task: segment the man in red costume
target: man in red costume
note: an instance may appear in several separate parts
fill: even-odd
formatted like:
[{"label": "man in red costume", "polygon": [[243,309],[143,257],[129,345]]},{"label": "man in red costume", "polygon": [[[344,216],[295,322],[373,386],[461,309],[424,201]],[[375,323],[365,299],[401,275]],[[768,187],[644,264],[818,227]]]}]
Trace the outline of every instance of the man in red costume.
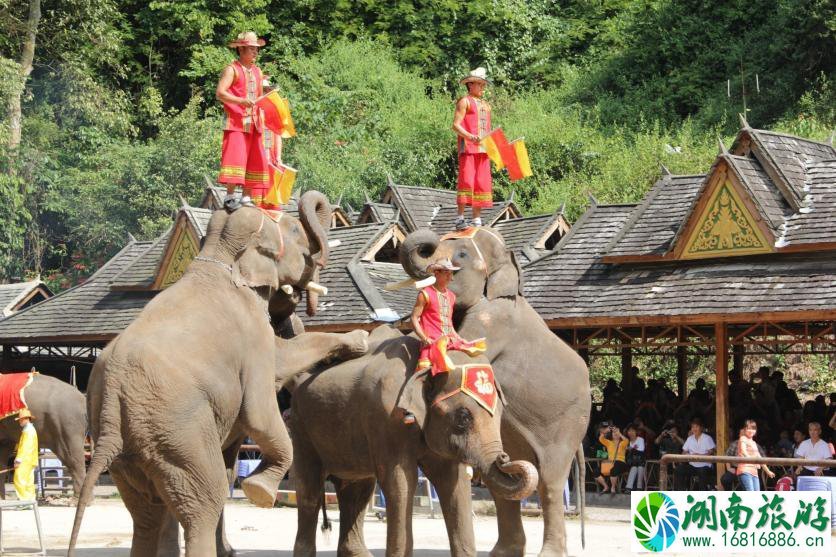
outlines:
[{"label": "man in red costume", "polygon": [[464,215],[466,205],[472,206],[472,226],[481,226],[481,209],[492,207],[492,180],[489,159],[485,148],[481,141],[491,130],[491,106],[482,99],[486,86],[489,82],[484,68],[480,67],[468,74],[460,82],[467,87],[468,93],[457,101],[453,124],[453,129],[458,137],[458,149],[459,165],[457,201],[458,215],[455,223],[457,231],[468,227]]},{"label": "man in red costume", "polygon": [[[427,270],[435,276],[435,283],[421,290],[418,295],[412,314],[411,321],[415,332],[423,343],[416,368],[415,375],[428,369],[432,375],[452,371],[454,365],[446,354],[450,350],[458,350],[473,356],[483,353],[485,349],[484,338],[469,342],[460,337],[455,330],[452,320],[456,297],[448,287],[453,271],[458,270],[449,259],[442,259],[430,265]],[[415,416],[407,412],[404,417],[404,424],[415,424]]]},{"label": "man in red costume", "polygon": [[243,32],[228,47],[237,49],[238,59],[224,69],[216,90],[216,98],[222,102],[225,111],[221,166],[218,182],[225,185],[227,190],[225,205],[235,205],[234,190],[239,184],[243,189],[242,203],[254,202],[258,206],[269,188],[269,172],[262,134],[261,110],[254,103],[262,94],[262,72],[255,64],[259,49],[266,43],[252,32]]}]

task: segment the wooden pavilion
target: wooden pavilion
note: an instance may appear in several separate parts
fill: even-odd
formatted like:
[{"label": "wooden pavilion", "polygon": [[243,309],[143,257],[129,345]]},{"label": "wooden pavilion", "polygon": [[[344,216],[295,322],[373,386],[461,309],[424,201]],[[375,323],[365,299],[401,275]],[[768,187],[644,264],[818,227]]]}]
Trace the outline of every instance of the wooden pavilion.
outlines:
[{"label": "wooden pavilion", "polygon": [[742,371],[743,355],[761,353],[834,353],[836,346],[836,154],[832,145],[768,131],[752,129],[745,122],[730,149],[720,144],[720,153],[706,175],[676,176],[666,170],[639,205],[600,205],[594,202],[552,252],[524,266],[527,298],[554,331],[573,345],[584,356],[621,356],[625,389],[633,384],[630,374],[633,354],[664,354],[677,358],[679,395],[685,397],[688,354],[713,355],[716,363],[716,435],[719,455],[728,445],[728,391],[729,359],[734,369]]}]

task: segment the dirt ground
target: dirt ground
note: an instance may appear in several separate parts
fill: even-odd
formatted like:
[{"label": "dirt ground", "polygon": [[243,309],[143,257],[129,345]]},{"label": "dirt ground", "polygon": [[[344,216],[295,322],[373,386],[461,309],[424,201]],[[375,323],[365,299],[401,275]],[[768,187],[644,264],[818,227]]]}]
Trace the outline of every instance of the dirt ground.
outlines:
[{"label": "dirt ground", "polygon": [[[241,557],[291,557],[296,527],[296,512],[294,508],[258,509],[242,501],[231,501],[226,505],[227,535]],[[132,525],[129,514],[119,499],[100,499],[87,510],[81,532],[79,557],[129,557]],[[587,510],[586,531],[586,549],[582,551],[580,540],[580,522],[574,518],[567,521],[570,555],[606,556],[630,554],[629,510],[590,506]],[[49,555],[65,555],[75,509],[68,506],[44,506],[39,509]],[[414,517],[415,557],[440,557],[449,554],[443,520],[422,513]],[[3,545],[5,549],[35,548],[36,544],[34,515],[31,511],[4,511],[2,515]],[[495,517],[478,515],[474,520],[479,556],[487,555],[497,536]],[[386,523],[368,514],[365,530],[367,544],[376,557],[384,555]],[[528,540],[528,555],[537,555],[542,537],[542,521],[538,518],[525,518],[524,525]],[[333,534],[319,534],[317,554],[329,557],[335,556],[338,526],[336,510],[329,515],[335,521]]]}]

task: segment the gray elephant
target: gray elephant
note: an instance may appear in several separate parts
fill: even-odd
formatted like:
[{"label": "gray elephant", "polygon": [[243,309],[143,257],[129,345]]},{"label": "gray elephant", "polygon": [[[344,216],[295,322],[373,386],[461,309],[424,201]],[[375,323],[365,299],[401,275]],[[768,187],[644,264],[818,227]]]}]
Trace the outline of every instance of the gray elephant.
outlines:
[{"label": "gray elephant", "polygon": [[[36,418],[33,424],[38,434],[39,446],[50,450],[60,459],[71,475],[74,492],[77,496],[85,476],[85,466],[84,443],[87,430],[87,418],[84,395],[73,386],[56,378],[36,373],[24,392],[27,406]],[[20,437],[21,428],[15,421],[14,415],[0,421],[0,462],[5,467]]]},{"label": "gray elephant", "polygon": [[68,551],[72,556],[80,525],[96,479],[108,467],[135,524],[131,556],[155,556],[175,549],[170,547],[172,516],[183,526],[187,557],[216,555],[222,532],[221,515],[228,488],[225,455],[247,434],[262,448],[262,464],[241,484],[247,497],[258,506],[273,506],[279,483],[290,465],[292,448],[276,402],[276,341],[268,314],[269,298],[278,292],[306,290],[316,268],[327,263],[328,247],[325,228],[330,218],[330,206],[322,193],[308,192],[299,200],[300,219],[284,214],[277,218],[249,205],[231,212],[215,211],[210,221],[203,247],[180,280],[156,296],[139,315],[101,354],[93,369],[88,388],[88,413],[95,445],[88,476],[84,482]]},{"label": "gray elephant", "polygon": [[[580,445],[589,420],[591,401],[588,369],[584,361],[564,342],[551,331],[522,295],[522,276],[515,258],[497,231],[486,227],[439,237],[432,231],[421,229],[409,234],[400,248],[400,260],[408,274],[415,279],[427,278],[427,264],[442,256],[448,258],[461,269],[455,273],[449,287],[456,295],[455,317],[460,336],[470,339],[484,337],[488,346],[486,354],[510,404],[502,416],[502,442],[511,458],[535,462],[539,473],[538,492],[543,509],[544,535],[541,556],[566,555],[563,492],[574,457],[578,457],[580,472],[580,492],[582,506],[583,456]],[[526,541],[518,502],[496,497],[499,536],[491,556],[523,556]]]},{"label": "gray elephant", "polygon": [[[462,352],[450,353],[457,369],[433,376],[425,372],[408,382],[416,365],[420,341],[383,325],[373,331],[369,338],[369,351],[365,356],[312,374],[301,375],[287,385],[292,393],[290,426],[294,449],[294,466],[291,474],[297,490],[298,524],[294,555],[300,557],[315,556],[316,525],[325,476],[335,478],[340,509],[339,556],[370,556],[363,539],[363,516],[377,480],[387,501],[387,556],[411,556],[413,545],[411,519],[418,465],[436,488],[447,527],[452,556],[476,555],[471,515],[470,484],[462,462],[473,466],[497,495],[518,499],[528,496],[537,484],[537,472],[531,462],[511,462],[500,442],[501,390],[485,369],[484,360],[467,358]],[[417,427],[404,425],[398,405],[415,414]],[[482,362],[482,366],[463,371],[462,365]],[[476,385],[466,393],[464,376]],[[477,393],[488,393],[488,401],[478,398]]]}]

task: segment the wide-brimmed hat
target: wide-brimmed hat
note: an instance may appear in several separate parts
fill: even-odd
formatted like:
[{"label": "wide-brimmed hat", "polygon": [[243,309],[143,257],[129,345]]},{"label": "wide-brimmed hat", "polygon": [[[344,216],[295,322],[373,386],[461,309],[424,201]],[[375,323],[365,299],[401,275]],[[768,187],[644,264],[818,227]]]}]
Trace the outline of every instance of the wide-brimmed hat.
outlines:
[{"label": "wide-brimmed hat", "polygon": [[430,264],[427,268],[427,272],[446,271],[456,271],[461,269],[453,265],[450,259],[441,259]]},{"label": "wide-brimmed hat", "polygon": [[245,46],[263,47],[267,42],[263,39],[259,38],[255,33],[251,31],[239,33],[236,39],[228,44],[228,48],[235,48]]},{"label": "wide-brimmed hat", "polygon": [[465,85],[470,82],[475,82],[480,81],[492,85],[491,81],[487,77],[487,73],[485,67],[478,67],[471,71],[464,77],[460,81],[461,84]]},{"label": "wide-brimmed hat", "polygon": [[24,408],[18,412],[18,416],[14,420],[19,421],[27,418],[34,421],[35,417],[31,414],[30,409]]}]

